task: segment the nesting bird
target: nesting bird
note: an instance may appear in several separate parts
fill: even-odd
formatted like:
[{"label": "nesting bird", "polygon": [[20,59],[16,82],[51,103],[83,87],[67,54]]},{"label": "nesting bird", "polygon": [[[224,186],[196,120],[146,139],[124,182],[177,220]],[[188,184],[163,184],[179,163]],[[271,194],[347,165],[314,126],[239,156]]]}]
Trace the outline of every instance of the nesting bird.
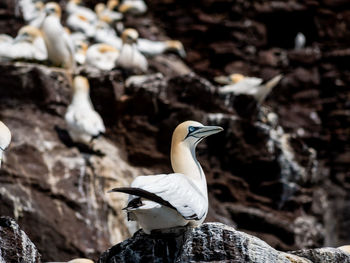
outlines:
[{"label": "nesting bird", "polygon": [[252,96],[260,105],[272,90],[279,82],[283,76],[281,74],[276,76],[264,84],[262,79],[253,77],[245,77],[239,74],[235,74],[237,75],[231,76],[233,79],[233,83],[222,87],[219,89],[219,93],[222,94],[246,95]]},{"label": "nesting bird", "polygon": [[69,1],[66,6],[66,10],[69,15],[74,14],[79,14],[85,17],[86,17],[89,22],[92,22],[97,20],[97,16],[95,12],[92,10],[84,6],[81,6],[81,0],[69,0]]},{"label": "nesting bird", "polygon": [[67,19],[67,24],[72,30],[82,32],[87,38],[91,38],[94,36],[95,32],[95,27],[93,23],[94,22],[89,21],[87,17],[81,14],[77,13],[72,13]]},{"label": "nesting bird", "polygon": [[74,55],[76,63],[80,65],[83,65],[86,61],[87,52],[88,48],[88,44],[86,42],[82,41],[77,41],[74,43],[75,51],[75,55]]},{"label": "nesting bird", "polygon": [[295,50],[299,50],[304,48],[306,43],[306,38],[304,34],[300,32],[298,32],[295,38],[295,44],[294,48]]},{"label": "nesting bird", "polygon": [[45,43],[42,34],[39,29],[29,25],[21,28],[18,33],[16,37],[13,41],[7,41],[3,44],[0,44],[1,48],[0,49],[0,60],[32,60],[43,61],[47,59],[48,55]]},{"label": "nesting bird", "polygon": [[99,114],[95,111],[90,98],[89,93],[89,85],[88,80],[84,77],[80,76],[76,76],[73,81],[73,96],[71,104],[69,106],[65,115],[65,119],[68,127],[69,134],[73,141],[89,145],[92,140],[100,135],[105,132],[105,127],[102,119]]},{"label": "nesting bird", "polygon": [[186,121],[177,126],[172,136],[171,151],[171,164],[175,173],[144,176],[138,176],[132,183],[130,187],[113,188],[110,192],[121,192],[129,194],[128,206],[124,209],[127,211],[129,220],[137,220],[145,233],[150,234],[152,230],[165,229],[181,226],[189,225],[196,226],[203,222],[208,212],[208,198],[206,178],[202,169],[196,158],[195,153],[196,147],[201,140],[208,136],[224,130],[220,127],[216,126],[205,126],[199,122],[191,121]]},{"label": "nesting bird", "polygon": [[109,44],[119,50],[122,48],[123,43],[122,41],[117,35],[113,28],[107,23],[101,20],[100,20],[96,23],[95,28],[95,36],[94,38],[96,42]]},{"label": "nesting bird", "polygon": [[99,19],[104,21],[108,23],[109,24],[111,24],[117,21],[120,21],[123,17],[124,16],[120,13],[113,10],[118,6],[119,2],[115,0],[109,0],[106,5],[102,3],[98,3],[95,7],[95,11]]},{"label": "nesting bird", "polygon": [[7,126],[2,122],[0,120],[0,166],[1,168],[1,163],[3,156],[4,152],[9,145],[11,141],[11,133]]},{"label": "nesting bird", "polygon": [[123,0],[119,7],[119,11],[122,13],[143,14],[147,11],[147,6],[143,0]]},{"label": "nesting bird", "polygon": [[45,5],[45,10],[46,16],[41,26],[45,42],[48,52],[48,59],[56,66],[61,66],[68,69],[75,70],[74,47],[72,42],[68,34],[64,29],[60,21],[61,15],[61,11],[60,6],[54,2],[50,2]]},{"label": "nesting bird", "polygon": [[146,58],[141,54],[137,48],[136,44],[138,39],[138,32],[134,29],[128,28],[130,29],[125,29],[123,33],[122,34],[122,39],[123,43],[118,60],[117,61],[117,65],[125,69],[132,70],[137,70],[142,72],[146,72],[148,68],[148,63]]},{"label": "nesting bird", "polygon": [[110,45],[102,43],[98,43],[93,45],[89,47],[86,53],[86,64],[90,66],[92,66],[101,70],[112,70],[116,65],[117,60],[119,56],[119,52],[117,49]]},{"label": "nesting bird", "polygon": [[186,53],[184,49],[183,44],[179,41],[175,40],[157,41],[153,41],[146,39],[139,38],[137,42],[137,47],[139,51],[148,56],[152,56],[165,53],[166,52],[174,52],[178,54],[183,58],[187,57],[186,56]]}]

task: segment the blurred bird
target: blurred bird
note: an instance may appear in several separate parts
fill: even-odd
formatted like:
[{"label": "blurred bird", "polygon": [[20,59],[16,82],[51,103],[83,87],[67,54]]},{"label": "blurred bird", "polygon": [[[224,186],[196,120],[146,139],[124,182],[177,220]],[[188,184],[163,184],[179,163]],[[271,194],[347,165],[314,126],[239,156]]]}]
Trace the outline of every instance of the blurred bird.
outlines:
[{"label": "blurred bird", "polygon": [[92,66],[101,70],[111,70],[116,66],[116,62],[119,56],[119,52],[117,49],[110,45],[102,43],[98,43],[93,45],[89,47],[86,53],[86,64],[90,66]]},{"label": "blurred bird", "polygon": [[10,35],[4,34],[0,34],[0,45],[6,43],[10,43],[14,40],[13,39]]},{"label": "blurred bird", "polygon": [[157,41],[153,41],[146,39],[139,38],[137,42],[137,47],[140,52],[147,56],[152,56],[165,53],[166,52],[174,52],[181,56],[182,58],[186,58],[186,53],[183,46],[181,42],[176,40]]},{"label": "blurred bird", "polygon": [[101,20],[99,20],[96,25],[96,29],[95,36],[94,38],[96,42],[109,44],[110,45],[119,50],[122,48],[123,43],[121,39],[117,35],[114,29],[107,23]]},{"label": "blurred bird", "polygon": [[117,61],[117,65],[125,69],[132,70],[137,70],[142,72],[146,72],[148,68],[148,64],[147,60],[139,51],[136,46],[137,41],[138,37],[138,32],[134,29],[128,28],[130,29],[125,29],[123,33],[122,34],[122,39],[123,43],[118,60]]},{"label": "blurred bird", "polygon": [[223,130],[220,126],[203,126],[201,123],[193,121],[186,121],[177,126],[172,136],[171,151],[171,161],[172,167],[175,173],[144,176],[139,176],[132,182],[130,187],[115,188],[108,192],[121,192],[129,194],[128,206],[124,209],[128,212],[128,220],[137,220],[145,233],[150,234],[151,231],[157,229],[164,229],[188,225],[197,226],[203,222],[208,212],[208,198],[206,178],[202,169],[195,155],[195,150],[198,143],[207,136],[217,133]]},{"label": "blurred bird", "polygon": [[0,166],[1,168],[1,164],[4,152],[10,143],[11,141],[11,133],[7,126],[2,122],[0,120]]},{"label": "blurred bird", "polygon": [[[21,9],[23,16],[24,21],[29,22],[38,17],[40,12],[40,11],[37,7],[41,4],[38,2],[36,2],[32,0],[20,0],[19,2],[19,6]],[[36,4],[39,3],[38,5]]]},{"label": "blurred bird", "polygon": [[105,127],[102,119],[98,113],[94,110],[89,94],[89,84],[87,78],[80,76],[76,76],[73,81],[73,96],[71,104],[69,106],[65,115],[65,119],[68,127],[69,134],[73,141],[78,142],[89,145],[92,139],[96,138],[101,134],[105,132]]},{"label": "blurred bird", "polygon": [[33,26],[28,25],[21,28],[18,33],[15,39],[11,42],[7,42],[3,45],[0,44],[0,60],[4,61],[9,60],[36,60],[41,61],[46,60],[48,56],[47,51],[43,37],[41,31]]},{"label": "blurred bird", "polygon": [[118,5],[118,1],[114,0],[110,0],[110,2],[109,0],[106,7],[106,5],[102,3],[98,3],[95,7],[95,11],[99,19],[104,21],[108,23],[108,24],[112,24],[117,21],[119,21],[123,18],[123,14],[122,14],[113,10]]},{"label": "blurred bird", "polygon": [[95,27],[93,23],[94,22],[89,21],[87,17],[81,14],[77,13],[72,13],[67,19],[67,24],[71,30],[81,32],[88,38],[92,38],[95,34]]},{"label": "blurred bird", "polygon": [[83,65],[86,61],[87,52],[88,48],[88,44],[86,42],[82,41],[77,41],[74,43],[75,51],[75,55],[74,55],[76,63],[80,65]]},{"label": "blurred bird", "polygon": [[220,84],[225,85],[230,84],[234,84],[245,78],[246,77],[241,74],[234,73],[227,76],[218,76],[214,78],[215,81]]},{"label": "blurred bird", "polygon": [[62,67],[74,70],[75,69],[74,50],[74,46],[67,32],[65,31],[60,22],[61,10],[58,4],[54,2],[50,2],[45,5],[46,16],[41,26],[42,31],[44,36],[45,43],[48,51],[48,59],[56,66],[62,66]]},{"label": "blurred bird", "polygon": [[282,76],[281,74],[276,76],[269,81],[264,84],[262,79],[253,77],[246,77],[237,75],[237,81],[232,84],[227,85],[220,88],[219,91],[220,94],[226,94],[243,95],[247,95],[252,96],[260,105],[272,90],[278,83],[281,80]]},{"label": "blurred bird", "polygon": [[143,0],[123,0],[119,7],[119,11],[122,13],[140,14],[144,14],[147,10],[147,6]]},{"label": "blurred bird", "polygon": [[294,49],[297,50],[303,49],[305,47],[306,39],[305,35],[303,33],[299,32],[298,32],[295,38],[295,45]]},{"label": "blurred bird", "polygon": [[66,6],[66,11],[69,15],[74,14],[79,14],[85,17],[90,22],[96,21],[97,20],[97,16],[95,12],[92,10],[84,6],[81,6],[82,1],[80,0],[69,0],[69,1]]},{"label": "blurred bird", "polygon": [[350,254],[350,245],[346,245],[338,247],[338,249],[339,249],[345,252]]},{"label": "blurred bird", "polygon": [[34,11],[35,16],[30,20],[29,25],[39,28],[45,18],[46,14],[45,13],[44,7],[44,3],[40,1],[39,1],[35,3],[35,13]]}]

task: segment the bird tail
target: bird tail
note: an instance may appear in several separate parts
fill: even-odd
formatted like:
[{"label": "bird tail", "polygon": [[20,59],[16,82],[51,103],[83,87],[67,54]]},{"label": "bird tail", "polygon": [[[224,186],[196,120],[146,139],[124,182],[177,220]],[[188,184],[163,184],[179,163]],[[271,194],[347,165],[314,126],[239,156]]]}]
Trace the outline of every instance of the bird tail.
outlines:
[{"label": "bird tail", "polygon": [[279,82],[282,79],[283,75],[284,74],[280,74],[276,76],[269,81],[265,84],[267,90],[272,90]]}]

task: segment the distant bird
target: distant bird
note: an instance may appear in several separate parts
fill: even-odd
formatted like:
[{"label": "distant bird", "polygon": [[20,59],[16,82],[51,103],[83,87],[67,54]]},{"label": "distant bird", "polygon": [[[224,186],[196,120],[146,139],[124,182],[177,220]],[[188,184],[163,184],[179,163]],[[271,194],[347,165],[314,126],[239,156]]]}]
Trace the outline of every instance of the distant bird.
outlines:
[{"label": "distant bird", "polygon": [[87,38],[92,38],[95,34],[95,27],[93,22],[89,21],[87,17],[81,14],[77,13],[72,13],[67,19],[67,23],[68,27],[74,31],[82,32]]},{"label": "distant bird", "polygon": [[15,39],[13,39],[11,43],[9,38],[2,46],[0,43],[0,60],[4,61],[9,60],[32,60],[43,61],[47,59],[48,55],[46,47],[41,31],[33,26],[28,25],[21,28],[18,33]]},{"label": "distant bird", "polygon": [[0,34],[0,45],[6,43],[10,43],[14,40],[13,39],[10,35],[4,34]]},{"label": "distant bird", "polygon": [[277,75],[269,81],[264,84],[262,79],[253,77],[238,77],[236,78],[241,79],[236,82],[219,88],[219,93],[224,95],[228,94],[241,95],[248,95],[254,97],[258,104],[261,104],[272,90],[278,83],[281,79],[283,75]]},{"label": "distant bird", "polygon": [[99,20],[96,24],[95,26],[96,30],[94,38],[96,42],[109,44],[119,50],[121,49],[123,44],[122,39],[118,37],[114,29],[107,23],[101,20]]},{"label": "distant bird", "polygon": [[76,258],[78,259],[74,259],[67,262],[68,263],[94,263],[92,260],[83,258]]},{"label": "distant bird", "polygon": [[44,3],[40,1],[39,1],[35,3],[35,10],[34,14],[33,19],[30,20],[29,25],[39,28],[43,21],[46,15],[45,12],[44,7]]},{"label": "distant bird", "polygon": [[128,28],[130,29],[125,29],[123,33],[122,34],[122,39],[123,43],[118,60],[117,61],[117,65],[125,69],[131,70],[135,70],[143,72],[146,72],[148,68],[148,63],[146,58],[140,52],[137,48],[136,44],[138,39],[138,32],[134,29]]},{"label": "distant bird", "polygon": [[32,0],[20,0],[18,4],[21,9],[23,16],[24,21],[28,22],[32,21],[38,17],[40,12],[40,8],[38,8],[38,7],[43,5],[44,4],[40,1],[37,2]]},{"label": "distant bird", "polygon": [[119,52],[117,49],[110,45],[102,43],[98,43],[98,44],[91,45],[88,49],[86,53],[86,65],[92,66],[101,70],[111,70],[116,66],[116,62],[119,56]]},{"label": "distant bird", "polygon": [[85,17],[86,17],[89,22],[92,22],[97,20],[97,16],[95,12],[92,10],[86,7],[81,5],[82,1],[80,0],[69,0],[69,1],[66,6],[66,11],[69,15],[74,14],[79,14]]},{"label": "distant bird", "polygon": [[73,141],[89,145],[92,140],[97,137],[101,134],[105,132],[105,127],[102,119],[99,114],[95,111],[90,98],[89,93],[89,84],[87,78],[80,76],[76,76],[73,81],[73,96],[71,104],[69,106],[65,115],[65,119],[68,127],[69,134]]},{"label": "distant bird", "polygon": [[138,50],[147,56],[152,56],[162,54],[166,52],[170,52],[171,51],[176,53],[182,57],[182,58],[186,58],[186,53],[184,49],[183,44],[179,41],[175,40],[157,41],[153,41],[146,39],[139,38],[137,42],[137,46]]},{"label": "distant bird", "polygon": [[295,45],[294,49],[297,50],[303,49],[305,46],[306,42],[306,38],[304,34],[300,32],[298,32],[295,38]]},{"label": "distant bird", "polygon": [[64,29],[60,22],[61,10],[58,4],[54,2],[50,2],[45,5],[46,16],[41,26],[41,27],[48,52],[48,59],[56,66],[61,66],[65,68],[70,69],[74,71],[75,67],[74,52],[74,46],[68,34]]},{"label": "distant bird", "polygon": [[236,73],[225,76],[218,76],[214,78],[215,82],[216,82],[223,85],[232,84],[234,84],[245,78],[245,76],[241,74]]},{"label": "distant bird", "polygon": [[144,176],[139,176],[132,182],[130,187],[125,187],[115,188],[108,192],[121,192],[129,194],[128,206],[124,209],[127,211],[129,220],[136,220],[147,234],[156,229],[165,229],[187,225],[198,226],[204,221],[208,211],[208,200],[207,185],[205,175],[195,155],[195,150],[198,143],[207,136],[217,133],[223,130],[220,126],[203,126],[201,123],[193,121],[186,121],[177,126],[172,136],[171,151],[171,161],[172,167],[175,173]]},{"label": "distant bird", "polygon": [[338,249],[339,249],[349,254],[350,254],[350,245],[346,245],[338,247]]},{"label": "distant bird", "polygon": [[1,168],[1,164],[4,152],[9,145],[11,141],[11,133],[7,126],[2,122],[0,120],[0,166]]},{"label": "distant bird", "polygon": [[143,14],[147,12],[147,6],[143,0],[123,0],[119,7],[119,11],[122,13],[141,14]]},{"label": "distant bird", "polygon": [[86,64],[85,63],[86,61],[86,57],[88,48],[88,44],[86,42],[82,41],[77,41],[74,43],[75,51],[75,55],[74,55],[76,63],[80,65]]},{"label": "distant bird", "polygon": [[112,0],[111,0],[107,2],[107,5],[106,5],[102,3],[98,3],[95,7],[95,11],[99,19],[104,21],[108,23],[108,24],[112,24],[117,21],[119,21],[123,18],[123,14],[118,12],[114,11],[115,7],[118,5],[118,1]]}]

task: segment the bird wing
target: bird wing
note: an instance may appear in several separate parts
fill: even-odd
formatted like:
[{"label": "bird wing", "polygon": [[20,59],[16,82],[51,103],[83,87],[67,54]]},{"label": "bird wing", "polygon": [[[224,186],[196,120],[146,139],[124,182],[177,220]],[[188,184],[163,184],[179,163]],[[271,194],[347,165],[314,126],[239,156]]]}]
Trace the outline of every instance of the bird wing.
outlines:
[{"label": "bird wing", "polygon": [[206,197],[204,195],[192,181],[182,174],[176,173],[170,174],[163,174],[147,176],[139,176],[132,182],[131,187],[117,188],[111,190],[111,191],[122,192],[130,194],[129,203],[135,198],[135,196],[144,198],[158,203],[162,205],[167,206],[176,210],[187,220],[200,220],[205,216],[208,206]]},{"label": "bird wing", "polygon": [[222,87],[219,91],[219,92],[223,94],[232,93],[236,95],[242,94],[249,95],[254,95],[257,91],[257,89],[262,82],[263,80],[259,78],[249,77],[247,77],[234,84],[227,85]]}]

